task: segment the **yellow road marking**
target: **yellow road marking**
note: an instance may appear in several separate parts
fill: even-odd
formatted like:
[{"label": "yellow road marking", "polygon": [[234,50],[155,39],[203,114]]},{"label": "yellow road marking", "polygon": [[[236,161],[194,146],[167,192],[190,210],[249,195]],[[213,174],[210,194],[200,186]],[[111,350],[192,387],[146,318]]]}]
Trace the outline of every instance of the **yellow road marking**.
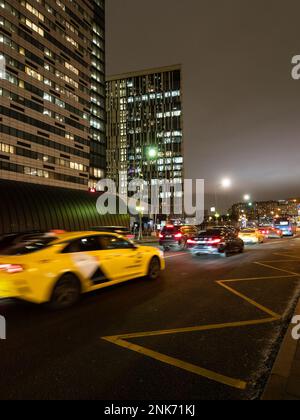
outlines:
[{"label": "yellow road marking", "polygon": [[114,340],[106,338],[103,338],[107,341],[109,341],[119,346],[130,350],[151,358],[153,359],[189,372],[208,379],[240,390],[245,390],[247,386],[246,382],[219,374],[214,372],[200,367],[166,355],[135,344],[130,343],[126,341],[119,339]]},{"label": "yellow road marking", "polygon": [[[223,280],[215,282],[220,286],[265,313],[272,317],[262,319],[219,324],[190,327],[165,330],[152,331],[120,335],[108,337],[102,337],[103,340],[159,361],[164,363],[192,373],[205,378],[240,390],[245,390],[247,386],[246,382],[219,374],[217,373],[166,355],[126,341],[127,339],[144,338],[154,336],[162,336],[174,334],[197,332],[223,329],[228,328],[234,328],[261,325],[281,320],[282,316],[278,314],[232,288],[225,283],[270,279],[278,279],[300,277],[300,274],[283,269],[280,269],[268,264],[274,264],[280,262],[297,262],[300,260],[297,259],[293,260],[282,260],[272,261],[254,262],[254,264],[274,270],[281,271],[288,275],[264,277],[257,277],[238,279]],[[188,255],[185,253],[164,257],[167,258],[173,258],[177,256]],[[291,256],[282,254],[280,255],[289,257]]]},{"label": "yellow road marking", "polygon": [[232,293],[237,296],[254,306],[262,311],[266,313],[272,317],[276,319],[281,319],[281,315],[278,314],[274,312],[260,304],[244,295],[241,293],[223,283],[227,282],[225,281],[218,281],[217,284],[218,284]]},{"label": "yellow road marking", "polygon": [[168,256],[163,257],[166,259],[173,258],[185,255],[190,255],[187,253],[179,253],[181,254],[177,253],[179,254]]},{"label": "yellow road marking", "polygon": [[[278,256],[282,256],[286,257],[293,258],[296,260],[294,261],[299,261],[300,257],[294,256],[296,255],[292,255],[289,253],[290,254],[284,253],[275,253],[274,255]],[[285,260],[288,261],[292,261],[290,260]]]},{"label": "yellow road marking", "polygon": [[[258,265],[274,270],[284,272],[288,274],[290,274],[296,276],[300,276],[300,273],[297,273],[289,271],[285,269],[281,269],[270,265],[269,264],[265,264],[261,262],[254,262],[254,264]],[[285,261],[288,262],[290,261]]]},{"label": "yellow road marking", "polygon": [[166,330],[162,330],[142,332],[125,334],[107,337],[103,337],[103,339],[113,342],[120,339],[126,339],[143,338],[156,336],[173,335],[183,333],[196,332],[200,332],[214,330],[230,328],[234,328],[246,326],[250,326],[269,323],[273,322],[278,320],[278,315],[268,318],[260,319],[227,323],[218,324],[214,324],[199,326],[180,328]]},{"label": "yellow road marking", "polygon": [[[271,264],[280,263],[284,263],[297,262],[299,263],[300,258],[294,257],[296,256],[291,256],[285,255],[285,257],[289,257],[292,259],[276,260],[271,260],[261,262],[263,263],[273,263]],[[260,262],[257,263],[260,264]]]},{"label": "yellow road marking", "polygon": [[259,277],[243,278],[224,280],[222,282],[230,283],[235,282],[242,282],[260,280],[277,279],[290,278],[295,277],[299,277],[299,275],[293,274],[294,275],[271,276]]}]

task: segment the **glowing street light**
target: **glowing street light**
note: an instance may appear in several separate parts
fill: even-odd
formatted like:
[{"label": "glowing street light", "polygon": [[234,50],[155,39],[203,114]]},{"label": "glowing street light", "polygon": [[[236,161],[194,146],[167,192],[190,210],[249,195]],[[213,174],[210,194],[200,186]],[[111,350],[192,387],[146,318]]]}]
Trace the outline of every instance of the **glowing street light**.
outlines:
[{"label": "glowing street light", "polygon": [[214,211],[211,211],[214,213],[218,211],[218,191],[220,188],[225,189],[229,189],[232,185],[232,180],[229,178],[223,178],[220,182],[220,183],[216,185],[215,192],[215,202]]},{"label": "glowing street light", "polygon": [[138,206],[137,205],[136,210],[139,214],[143,214],[143,213],[145,210],[145,208],[140,206]]},{"label": "glowing street light", "polygon": [[221,185],[224,189],[227,189],[231,187],[232,186],[232,182],[231,179],[227,178],[224,178],[223,180],[222,178]]},{"label": "glowing street light", "polygon": [[158,149],[155,147],[149,147],[147,151],[147,155],[149,159],[156,159],[158,155]]},{"label": "glowing street light", "polygon": [[244,201],[248,202],[249,201],[251,200],[251,196],[249,194],[245,194],[244,197]]}]

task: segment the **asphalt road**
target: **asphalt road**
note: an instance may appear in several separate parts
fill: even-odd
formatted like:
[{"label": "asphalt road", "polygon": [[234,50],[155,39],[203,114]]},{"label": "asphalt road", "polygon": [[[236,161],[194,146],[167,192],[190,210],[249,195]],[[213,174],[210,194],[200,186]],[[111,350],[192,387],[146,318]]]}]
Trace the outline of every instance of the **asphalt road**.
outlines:
[{"label": "asphalt road", "polygon": [[140,280],[84,296],[79,305],[65,312],[49,313],[45,308],[14,301],[0,301],[0,314],[7,318],[7,341],[0,341],[0,399],[109,399],[134,400],[253,399],[259,396],[277,351],[281,336],[296,299],[300,294],[300,239],[290,239],[247,248],[245,254],[226,259],[215,257],[192,258],[188,253],[167,253],[167,268],[161,279],[155,282]]}]

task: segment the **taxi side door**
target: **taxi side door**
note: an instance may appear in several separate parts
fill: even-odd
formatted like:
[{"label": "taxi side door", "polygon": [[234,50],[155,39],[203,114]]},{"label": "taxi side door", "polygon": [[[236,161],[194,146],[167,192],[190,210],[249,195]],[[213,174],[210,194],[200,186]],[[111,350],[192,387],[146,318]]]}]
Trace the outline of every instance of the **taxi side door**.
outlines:
[{"label": "taxi side door", "polygon": [[125,238],[109,235],[103,235],[100,237],[101,249],[101,254],[100,258],[104,268],[113,281],[120,281],[141,276],[144,270],[143,263],[143,255],[139,248]]}]

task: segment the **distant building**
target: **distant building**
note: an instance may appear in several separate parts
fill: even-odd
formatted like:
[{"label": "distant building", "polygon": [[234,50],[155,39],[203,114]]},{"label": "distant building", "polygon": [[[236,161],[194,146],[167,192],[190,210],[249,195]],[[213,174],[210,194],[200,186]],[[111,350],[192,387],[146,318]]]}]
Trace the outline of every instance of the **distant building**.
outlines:
[{"label": "distant building", "polygon": [[242,203],[238,203],[233,205],[231,211],[232,217],[236,220],[243,216],[247,217],[248,220],[267,219],[273,219],[277,216],[287,216],[298,217],[300,208],[299,206],[300,200],[293,199],[291,200],[271,201],[267,201],[248,203],[244,202]]},{"label": "distant building", "polygon": [[[133,73],[114,76],[109,78],[107,84],[107,176],[116,182],[122,195],[127,192],[127,182],[137,178],[142,178],[149,183],[159,184],[160,180],[167,179],[171,180],[173,184],[183,184],[184,172],[183,143],[182,86],[181,66],[174,66],[165,68],[154,69]],[[161,200],[165,198],[161,192]]]},{"label": "distant building", "polygon": [[0,79],[0,178],[66,188],[87,190],[106,174],[105,94],[105,0],[74,0],[70,1],[50,0],[0,0],[0,54],[1,60]]}]

